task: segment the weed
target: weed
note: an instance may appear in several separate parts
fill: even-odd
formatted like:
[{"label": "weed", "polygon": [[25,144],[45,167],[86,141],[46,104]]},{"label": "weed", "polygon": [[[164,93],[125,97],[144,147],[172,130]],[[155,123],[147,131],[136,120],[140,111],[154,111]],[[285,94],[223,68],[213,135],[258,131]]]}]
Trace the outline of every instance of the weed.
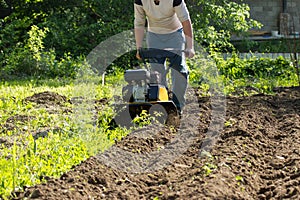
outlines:
[{"label": "weed", "polygon": [[216,168],[217,170],[217,166],[211,163],[206,163],[202,168],[204,172],[205,177],[206,176],[209,176]]}]

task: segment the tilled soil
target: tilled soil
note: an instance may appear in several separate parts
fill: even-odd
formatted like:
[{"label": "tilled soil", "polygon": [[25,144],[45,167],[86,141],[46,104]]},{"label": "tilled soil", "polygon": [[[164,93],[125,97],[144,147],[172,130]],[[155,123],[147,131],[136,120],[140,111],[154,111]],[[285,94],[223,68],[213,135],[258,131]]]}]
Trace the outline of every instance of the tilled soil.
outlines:
[{"label": "tilled soil", "polygon": [[26,198],[47,199],[203,199],[300,199],[300,87],[293,88],[279,88],[274,95],[258,95],[247,97],[225,97],[215,98],[201,97],[197,92],[189,91],[189,95],[196,95],[197,100],[188,100],[185,112],[181,120],[181,126],[176,130],[154,124],[134,131],[105,152],[90,158],[63,175],[58,179],[49,179],[46,183],[27,188],[23,192],[18,194],[18,199]]}]

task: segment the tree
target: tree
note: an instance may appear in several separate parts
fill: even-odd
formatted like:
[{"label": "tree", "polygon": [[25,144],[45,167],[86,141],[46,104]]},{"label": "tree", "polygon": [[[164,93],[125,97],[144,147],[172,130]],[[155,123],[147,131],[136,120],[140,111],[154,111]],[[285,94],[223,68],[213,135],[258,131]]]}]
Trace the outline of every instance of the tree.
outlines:
[{"label": "tree", "polygon": [[0,0],[0,19],[5,17],[9,15],[9,13],[10,15],[12,10],[11,7],[11,0]]},{"label": "tree", "polygon": [[193,24],[195,31],[195,39],[200,43],[213,48],[216,50],[229,50],[233,47],[230,43],[230,38],[232,34],[240,34],[244,33],[250,29],[254,27],[259,27],[262,25],[260,23],[250,18],[250,9],[248,5],[243,3],[239,0],[236,2],[225,0],[188,0],[187,3],[193,20]]},{"label": "tree", "polygon": [[[12,14],[1,21],[4,26],[0,31],[0,66],[4,66],[7,64],[6,57],[11,59],[11,53],[17,54],[14,50],[16,46],[22,50],[22,44],[26,44],[29,38],[28,33],[33,25],[36,26],[42,30],[47,29],[47,33],[43,39],[44,51],[54,51],[56,56],[62,57],[67,53],[73,56],[85,56],[97,45],[111,36],[128,30],[133,29],[133,1],[131,0],[41,0],[15,0],[11,1]],[[258,24],[249,18],[249,7],[245,4],[240,4],[225,0],[186,0],[186,3],[189,8],[192,19],[195,32],[195,38],[197,42],[215,50],[225,50],[231,48],[230,41],[230,34],[244,32],[253,26]],[[133,57],[127,57],[120,61],[124,65],[130,65],[132,61],[126,61]]]}]

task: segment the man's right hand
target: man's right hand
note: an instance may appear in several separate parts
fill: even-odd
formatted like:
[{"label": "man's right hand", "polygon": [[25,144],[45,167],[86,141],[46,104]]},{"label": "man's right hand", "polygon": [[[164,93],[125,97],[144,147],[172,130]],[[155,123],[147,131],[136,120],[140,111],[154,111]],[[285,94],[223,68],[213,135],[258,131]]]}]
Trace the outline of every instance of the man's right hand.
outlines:
[{"label": "man's right hand", "polygon": [[139,53],[139,49],[137,49],[136,52],[136,57],[139,61],[140,60],[142,59]]},{"label": "man's right hand", "polygon": [[185,54],[187,58],[193,58],[195,54],[195,52],[193,48],[188,48],[185,50]]}]

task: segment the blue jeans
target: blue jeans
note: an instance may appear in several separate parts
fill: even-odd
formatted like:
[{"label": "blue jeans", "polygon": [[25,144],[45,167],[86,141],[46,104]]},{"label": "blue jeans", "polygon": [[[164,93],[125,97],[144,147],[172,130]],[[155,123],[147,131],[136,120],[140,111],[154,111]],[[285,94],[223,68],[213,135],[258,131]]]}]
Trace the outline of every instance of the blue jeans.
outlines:
[{"label": "blue jeans", "polygon": [[[183,51],[179,54],[168,58],[170,65],[172,81],[172,87],[171,89],[173,93],[173,99],[172,99],[179,110],[182,110],[185,104],[185,95],[187,87],[188,79],[188,74],[189,74],[185,59],[185,54]],[[185,37],[182,29],[179,29],[178,31],[167,34],[159,34],[148,32],[147,37],[147,44],[148,48],[162,49],[171,48],[169,49],[185,50]],[[162,74],[162,75],[166,73],[166,57],[159,57],[161,58],[150,59],[150,63],[152,71],[157,71]],[[163,83],[166,83],[166,80],[163,80]]]}]

